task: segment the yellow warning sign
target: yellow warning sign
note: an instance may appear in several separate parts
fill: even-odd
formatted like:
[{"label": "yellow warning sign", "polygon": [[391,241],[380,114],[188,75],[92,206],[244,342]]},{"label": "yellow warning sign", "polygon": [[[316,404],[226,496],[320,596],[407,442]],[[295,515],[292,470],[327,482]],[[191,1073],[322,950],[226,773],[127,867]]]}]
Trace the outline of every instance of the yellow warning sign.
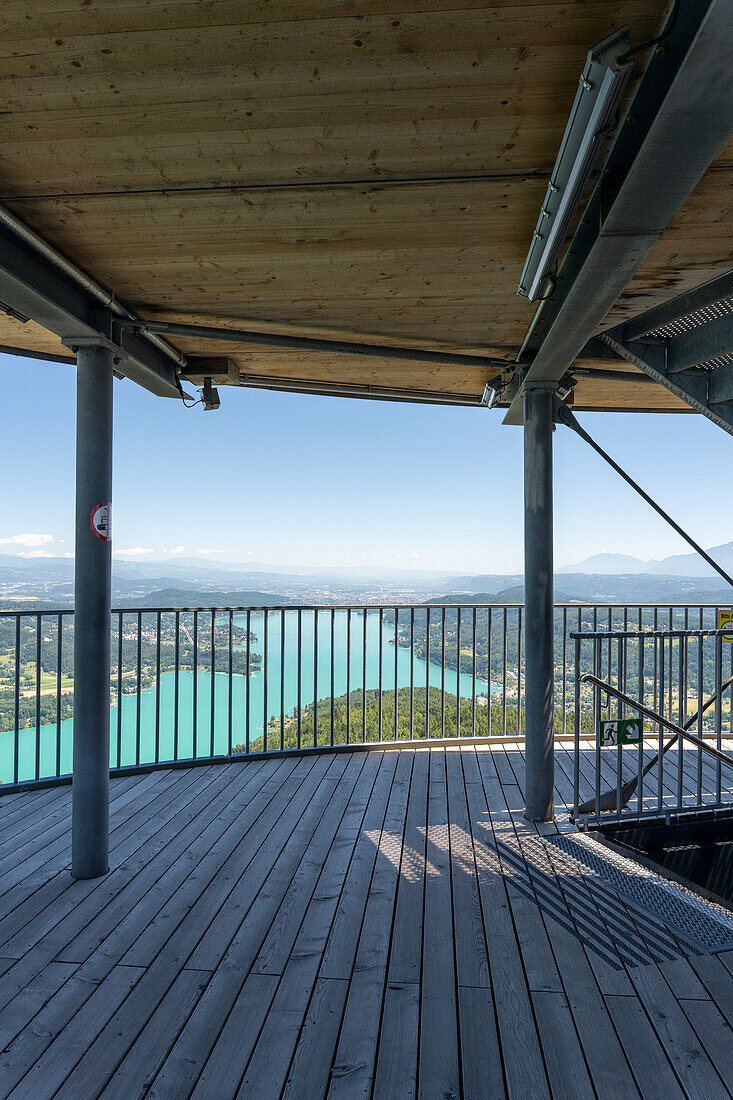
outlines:
[{"label": "yellow warning sign", "polygon": [[718,609],[718,629],[723,630],[722,639],[724,642],[733,643],[733,609]]}]

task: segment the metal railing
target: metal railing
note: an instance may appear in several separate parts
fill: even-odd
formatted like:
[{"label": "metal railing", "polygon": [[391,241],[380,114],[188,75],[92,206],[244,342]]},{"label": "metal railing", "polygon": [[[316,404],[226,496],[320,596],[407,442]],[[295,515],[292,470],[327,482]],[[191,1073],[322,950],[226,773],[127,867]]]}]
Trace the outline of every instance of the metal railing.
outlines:
[{"label": "metal railing", "polygon": [[[423,605],[115,609],[111,621],[110,765],[112,769],[360,743],[490,735],[521,736],[524,731],[524,610],[521,605],[435,604]],[[20,783],[68,776],[71,770],[73,725],[73,610],[0,611],[0,777],[5,789]],[[717,619],[714,606],[561,605],[555,607],[555,733],[572,734],[575,728],[574,687],[576,668],[592,672],[593,660],[586,642],[576,658],[571,632],[712,624]],[[580,716],[585,732],[590,731],[592,715],[587,707]]]},{"label": "metal railing", "polygon": [[[726,756],[724,739],[733,736],[733,648],[725,631],[718,629],[652,629],[572,632],[575,670],[575,742],[573,788],[573,818],[580,823],[597,824],[604,821],[665,815],[733,804],[733,756]],[[591,732],[592,748],[587,747],[583,734]]]}]

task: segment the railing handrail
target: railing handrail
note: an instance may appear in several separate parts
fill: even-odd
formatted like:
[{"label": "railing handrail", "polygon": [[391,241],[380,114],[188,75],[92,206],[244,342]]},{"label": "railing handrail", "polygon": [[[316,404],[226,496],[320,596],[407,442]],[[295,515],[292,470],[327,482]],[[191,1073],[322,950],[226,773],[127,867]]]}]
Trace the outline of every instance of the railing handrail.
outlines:
[{"label": "railing handrail", "polygon": [[[524,610],[525,603],[434,603],[430,602],[414,603],[405,601],[398,603],[310,604],[266,605],[176,606],[114,607],[110,610],[113,615],[188,612],[210,613],[217,612],[227,613],[309,611],[376,611],[433,609]],[[638,609],[645,610],[664,609],[669,611],[690,609],[701,610],[717,610],[731,602],[659,603],[633,601],[614,603],[590,602],[555,603],[553,608],[561,610],[617,610]],[[650,636],[677,634],[711,634],[717,631],[688,631],[680,629],[669,631],[618,631],[570,632],[569,636],[574,638],[578,632],[585,638],[601,637]],[[0,609],[0,617],[74,615],[75,608],[25,609]]]}]

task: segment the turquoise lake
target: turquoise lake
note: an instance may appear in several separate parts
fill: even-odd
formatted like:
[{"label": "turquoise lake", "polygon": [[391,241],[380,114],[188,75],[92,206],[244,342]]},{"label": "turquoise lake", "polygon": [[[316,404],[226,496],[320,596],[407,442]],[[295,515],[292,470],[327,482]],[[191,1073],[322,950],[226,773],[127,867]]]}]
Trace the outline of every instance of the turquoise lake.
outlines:
[{"label": "turquoise lake", "polygon": [[[315,614],[303,613],[301,621],[301,654],[299,675],[297,614],[285,614],[284,665],[281,660],[282,644],[280,613],[268,614],[267,678],[263,668],[249,676],[249,705],[247,709],[247,677],[234,674],[231,687],[232,744],[245,743],[248,708],[250,740],[262,737],[264,722],[292,713],[298,704],[299,679],[301,707],[331,697],[331,612],[318,612],[318,661],[315,669]],[[378,612],[367,612],[366,689],[378,688],[381,649],[383,690],[410,686],[411,668],[415,687],[441,687],[442,666],[412,657],[408,648],[398,647],[396,677],[394,627],[385,621],[380,647]],[[194,674],[190,671],[178,672],[178,758],[209,755],[212,743],[212,674],[201,670],[196,675],[196,725],[194,746]],[[140,692],[140,762],[155,760],[156,714],[159,708],[159,760],[173,759],[174,741],[176,678],[173,672],[162,674],[158,689],[151,687]],[[364,671],[363,613],[351,613],[351,641],[347,657],[347,612],[337,611],[334,617],[333,672],[333,696],[345,695],[349,673],[351,692],[362,688]],[[119,710],[115,699],[110,709],[111,766],[135,764],[137,695],[123,695]],[[229,746],[229,675],[218,672],[213,678],[214,704],[213,753],[227,753]],[[56,774],[57,730],[56,723],[39,727],[41,777]],[[37,729],[31,726],[19,732],[19,779],[34,778]],[[12,783],[15,734],[13,730],[0,733],[0,781]],[[73,718],[59,723],[59,754],[61,775],[71,772]],[[445,691],[471,700],[474,688],[473,676],[445,669]],[[258,636],[252,651],[264,653],[264,613],[251,613],[250,630]],[[475,687],[477,697],[488,694],[488,682],[476,675]],[[354,711],[353,739],[360,739],[361,729]],[[246,628],[246,616],[236,615],[235,623]],[[279,747],[279,732],[269,742],[271,748]]]}]

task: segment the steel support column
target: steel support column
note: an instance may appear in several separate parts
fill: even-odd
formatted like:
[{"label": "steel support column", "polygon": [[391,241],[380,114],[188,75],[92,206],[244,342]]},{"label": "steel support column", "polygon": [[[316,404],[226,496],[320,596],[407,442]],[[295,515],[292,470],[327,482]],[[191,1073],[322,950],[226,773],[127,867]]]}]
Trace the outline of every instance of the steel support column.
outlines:
[{"label": "steel support column", "polygon": [[525,813],[528,820],[549,821],[553,819],[554,799],[554,619],[553,596],[553,473],[552,456],[553,412],[556,386],[551,383],[529,383],[524,390],[524,543],[525,565],[525,758],[526,764]]},{"label": "steel support column", "polygon": [[109,771],[111,552],[108,505],[111,499],[112,469],[113,355],[106,347],[96,346],[77,349],[77,399],[74,696],[72,863],[72,875],[77,878],[94,878],[108,871]]}]

